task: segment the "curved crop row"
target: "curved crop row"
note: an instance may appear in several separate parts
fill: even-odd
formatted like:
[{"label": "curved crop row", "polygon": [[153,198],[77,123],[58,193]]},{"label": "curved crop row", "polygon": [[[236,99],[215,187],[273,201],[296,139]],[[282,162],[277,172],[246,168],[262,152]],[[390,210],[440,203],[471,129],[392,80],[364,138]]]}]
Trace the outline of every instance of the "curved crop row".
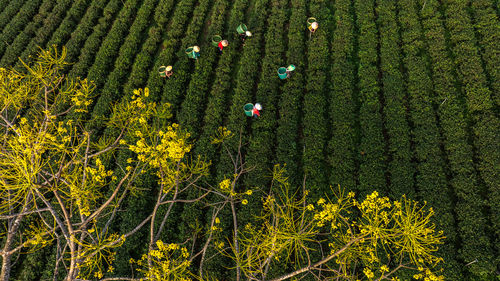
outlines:
[{"label": "curved crop row", "polygon": [[18,56],[22,53],[35,35],[37,31],[43,23],[45,18],[50,14],[53,8],[55,3],[49,0],[44,0],[40,6],[38,12],[24,27],[23,31],[18,34],[10,44],[6,48],[0,61],[0,65],[6,66],[10,66],[14,64],[18,60]]},{"label": "curved crop row", "polygon": [[474,274],[480,275],[492,271],[492,253],[489,239],[486,233],[486,220],[481,210],[484,206],[477,191],[478,185],[477,175],[473,165],[473,153],[471,145],[467,141],[467,122],[464,115],[464,110],[459,98],[455,94],[455,79],[453,75],[454,66],[448,55],[448,51],[446,46],[445,31],[438,12],[439,4],[436,0],[426,1],[426,5],[422,12],[424,29],[433,70],[433,83],[436,96],[435,102],[439,105],[438,113],[445,140],[444,147],[447,154],[451,176],[451,184],[456,195],[456,205],[455,210],[457,217],[457,223],[458,233],[461,240],[459,255],[460,262],[464,264],[478,259],[478,262],[471,264],[464,269]]},{"label": "curved crop row", "polygon": [[410,129],[406,119],[405,94],[403,78],[401,71],[401,54],[400,41],[395,13],[395,2],[382,0],[377,0],[378,24],[380,36],[380,66],[382,73],[382,85],[384,96],[385,105],[383,109],[385,125],[389,139],[388,148],[389,156],[387,169],[389,176],[389,194],[394,199],[398,199],[402,194],[406,194],[410,198],[414,198],[415,193],[413,176],[415,171],[411,162],[410,141]]},{"label": "curved crop row", "polygon": [[335,3],[335,18],[337,18],[336,27],[332,37],[330,77],[331,75],[330,86],[329,110],[330,114],[331,137],[328,141],[328,154],[327,158],[330,168],[330,175],[329,179],[330,185],[335,186],[339,185],[343,188],[350,189],[354,189],[356,184],[355,174],[356,170],[355,157],[356,153],[359,153],[355,147],[355,104],[353,96],[354,92],[354,64],[352,56],[354,49],[354,20],[351,14],[351,1],[347,0],[337,0]]},{"label": "curved crop row", "polygon": [[281,87],[281,97],[278,110],[279,118],[276,133],[277,144],[276,145],[276,161],[281,164],[287,164],[287,170],[289,173],[290,186],[299,187],[302,181],[300,159],[300,155],[302,151],[299,141],[299,132],[301,116],[301,105],[305,88],[305,47],[305,43],[306,1],[302,0],[291,0],[291,13],[288,34],[288,49],[286,55],[287,59],[286,63],[294,64],[298,67],[293,71],[293,76],[284,83]]},{"label": "curved crop row", "polygon": [[216,147],[211,144],[211,138],[218,127],[223,125],[223,120],[228,107],[229,95],[230,95],[233,75],[236,71],[239,60],[238,54],[242,52],[242,44],[235,32],[235,27],[242,22],[246,22],[244,18],[244,12],[249,3],[244,0],[237,0],[230,12],[230,17],[228,23],[228,29],[223,37],[231,39],[230,46],[224,49],[224,53],[219,60],[219,66],[216,70],[215,77],[208,98],[207,104],[204,111],[204,115],[201,121],[202,127],[194,149],[194,153],[211,159],[215,158],[216,151]]},{"label": "curved crop row", "polygon": [[[186,32],[188,36],[183,39],[180,45],[180,49],[177,53],[178,60],[173,66],[173,70],[176,73],[172,77],[165,82],[161,99],[163,103],[166,102],[171,103],[174,120],[179,109],[182,99],[182,95],[184,92],[188,83],[194,68],[193,65],[199,63],[204,57],[209,56],[209,52],[208,48],[204,47],[199,40],[204,37],[200,33],[200,32],[204,26],[206,16],[209,16],[205,8],[197,17],[193,17],[193,22]],[[193,62],[192,59],[188,58],[185,53],[185,48],[195,45],[201,46],[201,57],[197,60]],[[208,9],[213,12],[213,3]],[[167,64],[171,64],[170,62],[166,63]]]},{"label": "curved crop row", "polygon": [[380,111],[381,106],[379,98],[379,94],[380,88],[378,78],[379,73],[377,67],[378,54],[377,53],[377,34],[375,22],[374,7],[373,1],[369,1],[355,0],[355,6],[360,33],[359,40],[359,68],[358,70],[359,82],[360,113],[359,111],[361,142],[359,148],[360,165],[359,170],[359,186],[360,198],[373,190],[377,190],[385,193],[386,185],[385,172],[386,158],[384,152],[384,142],[382,117]]},{"label": "curved crop row", "polygon": [[[244,182],[246,186],[263,188],[269,184],[271,178],[262,176],[272,169],[274,156],[274,148],[276,140],[275,132],[277,125],[278,108],[277,106],[280,94],[280,82],[285,83],[294,78],[291,77],[284,81],[280,81],[276,73],[277,69],[288,62],[282,59],[286,49],[284,38],[284,27],[287,21],[285,10],[289,1],[284,1],[270,0],[271,9],[267,24],[267,30],[265,36],[265,44],[260,74],[260,78],[255,97],[255,102],[261,103],[263,107],[261,116],[251,122],[252,137],[247,148],[246,159],[247,165],[256,167],[248,176]],[[241,118],[246,118],[242,111]],[[245,208],[247,209],[251,208],[252,204]],[[239,109],[242,110],[243,104]]]},{"label": "curved crop row", "polygon": [[27,0],[18,12],[11,20],[3,29],[0,35],[0,55],[3,55],[7,47],[16,37],[22,29],[24,27],[29,23],[36,14],[40,5],[41,0]]},{"label": "curved crop row", "polygon": [[500,43],[500,38],[499,19],[491,2],[486,0],[473,0],[475,1],[470,1],[472,10],[475,20],[475,29],[479,35],[479,41],[480,45],[483,49],[481,53],[483,57],[483,61],[486,67],[486,70],[489,76],[492,94],[492,98],[497,108],[500,106]]},{"label": "curved crop row", "polygon": [[[498,174],[498,168],[500,164],[500,123],[493,111],[494,104],[491,99],[492,92],[488,89],[486,76],[483,70],[478,48],[476,47],[473,27],[469,16],[467,12],[469,1],[446,0],[446,22],[450,35],[450,40],[453,45],[453,51],[459,79],[462,84],[462,90],[465,94],[468,112],[473,122],[472,126],[475,157],[478,161],[478,168],[481,178],[489,192],[488,197],[492,215],[492,227],[495,237],[494,243],[499,250],[500,234],[500,202],[500,193],[499,189],[500,181]],[[468,191],[470,200],[480,200],[483,187],[478,180],[474,189]],[[485,269],[490,267],[489,272],[493,273],[500,258],[496,255],[496,261],[485,260]],[[481,235],[488,234],[491,230],[487,228],[476,234]],[[478,208],[483,204],[476,203]]]},{"label": "curved crop row", "polygon": [[[218,12],[212,14],[211,18],[209,19],[211,23],[208,27],[206,34],[205,41],[199,46],[204,50],[203,57],[196,61],[194,70],[191,75],[190,81],[186,88],[185,97],[181,104],[176,116],[179,123],[185,130],[188,130],[194,139],[198,138],[200,128],[199,124],[205,111],[206,96],[211,87],[214,68],[215,65],[215,71],[220,71],[217,67],[218,52],[217,48],[211,45],[210,36],[214,34],[222,34],[224,26],[223,25],[228,7],[228,1],[223,0],[221,1],[216,1],[213,7]],[[225,56],[224,52],[219,56]],[[226,50],[231,47],[227,46]]]},{"label": "curved crop row", "polygon": [[167,1],[160,1],[155,9],[154,19],[155,23],[148,31],[148,37],[145,41],[140,52],[137,55],[135,59],[128,79],[126,83],[123,87],[123,93],[126,95],[135,89],[143,87],[147,80],[149,74],[158,80],[157,70],[158,68],[151,69],[157,54],[159,53],[159,45],[162,39],[162,35],[166,32],[165,27],[167,25],[170,18],[171,12],[175,6],[174,0],[169,0]]},{"label": "curved crop row", "polygon": [[4,7],[4,8],[0,14],[0,29],[3,30],[3,29],[13,18],[17,13],[22,6],[23,6],[24,2],[23,0],[15,1],[5,0],[2,2],[8,2],[8,4],[0,5],[0,7]]},{"label": "curved crop row", "polygon": [[[110,30],[117,32],[115,38],[106,39],[103,45],[106,49],[101,60],[98,56],[94,65],[89,72],[90,79],[95,81],[96,85],[103,84],[101,91],[97,90],[98,97],[93,108],[91,119],[87,125],[92,130],[98,130],[103,129],[102,120],[108,117],[111,111],[110,104],[119,100],[122,95],[122,86],[133,64],[134,59],[143,41],[145,32],[150,23],[150,17],[156,5],[158,0],[145,0],[139,9],[130,28],[124,23],[116,30]],[[105,64],[111,61],[104,55],[112,56],[109,51],[119,46],[118,56],[111,71],[104,82],[106,68]],[[127,31],[128,34],[122,43],[119,37],[124,35]],[[94,80],[100,75],[101,82]]]},{"label": "curved crop row", "polygon": [[326,172],[325,152],[328,131],[326,86],[328,66],[329,51],[328,40],[329,36],[327,19],[329,14],[324,1],[309,1],[309,13],[315,16],[320,21],[321,26],[311,37],[307,45],[307,61],[308,69],[306,77],[306,90],[302,104],[303,112],[302,129],[303,127],[303,150],[302,159],[304,176],[307,177],[307,188],[311,191],[310,196],[311,200],[319,199],[322,193],[326,191],[328,187],[328,179]]},{"label": "curved crop row", "polygon": [[[70,73],[75,76],[84,76],[94,59],[102,40],[112,23],[121,6],[119,1],[115,0],[110,1],[100,0],[93,0],[82,19],[77,26],[75,30],[71,32],[71,37],[66,43],[68,61],[76,63],[72,68]],[[97,26],[96,23],[99,18]],[[60,41],[56,39],[55,42]]]},{"label": "curved crop row", "polygon": [[[89,0],[75,2],[71,0],[65,0],[57,3],[52,12],[43,22],[43,26],[39,28],[35,36],[26,47],[20,56],[21,60],[25,61],[30,56],[34,55],[38,51],[40,46],[45,46],[47,41],[53,36],[55,29],[59,30],[62,25],[63,18],[65,19],[64,15],[68,12],[75,12],[75,7],[79,7],[78,11],[84,11],[88,4]],[[21,64],[18,62],[15,67],[21,68]],[[57,45],[62,45],[60,41]],[[68,11],[68,9],[71,5],[71,7]]]},{"label": "curved crop row", "polygon": [[137,0],[131,0],[126,2],[113,24],[110,30],[107,34],[95,57],[95,60],[91,68],[89,69],[87,77],[89,80],[93,81],[97,89],[99,89],[104,85],[118,55],[124,42],[126,34],[129,34],[130,27],[134,21],[129,19],[134,19],[139,5],[141,1]]},{"label": "curved crop row", "polygon": [[409,113],[412,126],[413,146],[414,158],[416,162],[415,186],[418,192],[417,196],[421,201],[425,201],[434,208],[437,228],[443,230],[446,237],[445,244],[440,246],[438,254],[444,259],[444,275],[450,280],[459,280],[462,275],[461,269],[456,260],[457,252],[456,247],[457,237],[453,207],[451,187],[447,183],[444,157],[441,147],[441,137],[436,114],[433,108],[433,97],[432,81],[428,73],[429,65],[421,54],[425,48],[422,38],[422,29],[417,17],[417,12],[413,0],[403,0],[398,2],[399,20],[401,26],[402,46],[404,55],[403,59],[406,71]]},{"label": "curved crop row", "polygon": [[[256,0],[251,10],[247,25],[253,36],[245,40],[245,44],[240,52],[241,58],[237,67],[233,89],[229,94],[230,98],[230,107],[227,111],[226,127],[236,135],[225,143],[234,157],[237,154],[240,136],[241,135],[242,143],[247,143],[249,135],[248,130],[249,122],[257,120],[248,120],[243,111],[243,106],[247,103],[256,103],[253,99],[253,94],[258,78],[264,44],[264,32],[266,24],[266,19],[271,10],[268,6],[269,0]],[[215,154],[215,160],[213,166],[213,176],[210,180],[215,181],[219,181],[235,172],[228,154],[225,150],[221,150],[219,154]],[[232,229],[233,225],[231,212],[226,208],[220,213],[221,223],[227,233],[232,233]],[[221,257],[210,261],[206,261],[207,268],[211,267],[216,268],[222,262],[229,262]],[[246,207],[255,203],[253,200],[254,196],[248,198],[250,202],[243,210],[237,210],[238,214],[245,211]],[[205,153],[204,146],[200,146],[194,151],[202,155]],[[227,273],[223,275],[234,280],[234,273]],[[239,225],[243,224],[245,219],[248,219],[248,215],[239,220]],[[205,138],[209,138],[209,134],[213,134],[216,132],[205,132]],[[206,215],[206,222],[210,221],[209,215]],[[234,31],[235,26],[230,27],[230,32]],[[245,153],[246,147],[243,147],[242,153]],[[206,146],[210,145],[206,139]],[[212,151],[213,147],[207,151]],[[239,186],[237,188],[241,189],[243,187]]]},{"label": "curved crop row", "polygon": [[90,15],[98,14],[93,12],[95,8],[97,0],[78,0],[73,2],[73,4],[69,10],[67,11],[66,15],[55,31],[51,35],[51,39],[47,42],[46,46],[56,45],[59,46],[65,45],[65,44],[70,38],[72,33],[78,26],[80,22],[85,22]]},{"label": "curved crop row", "polygon": [[[162,65],[173,65],[178,55],[184,48],[182,42],[197,36],[200,26],[204,19],[210,3],[210,0],[205,0],[199,1],[199,3],[194,10],[191,23],[187,27],[186,23],[189,19],[191,10],[193,10],[194,0],[181,0],[172,17],[172,21],[169,25],[161,26],[162,29],[167,29],[168,31],[166,37],[167,39],[163,41],[162,49],[156,60],[153,68],[149,73],[149,77],[147,82],[147,86],[153,95],[151,97],[158,102],[162,100],[163,87],[169,82],[159,76],[157,70]],[[173,71],[177,72],[175,67]]]},{"label": "curved crop row", "polygon": [[110,0],[102,12],[102,16],[99,20],[97,25],[93,27],[94,22],[100,14],[99,3],[106,3],[106,0],[98,0],[92,3],[97,5],[91,5],[91,6],[83,19],[72,34],[72,38],[67,43],[68,57],[68,61],[75,62],[69,73],[70,76],[79,77],[86,77],[88,70],[94,62],[97,53],[100,49],[101,43],[109,32],[109,30],[113,23],[116,15],[119,17],[126,13],[127,8],[122,6],[121,0]]}]

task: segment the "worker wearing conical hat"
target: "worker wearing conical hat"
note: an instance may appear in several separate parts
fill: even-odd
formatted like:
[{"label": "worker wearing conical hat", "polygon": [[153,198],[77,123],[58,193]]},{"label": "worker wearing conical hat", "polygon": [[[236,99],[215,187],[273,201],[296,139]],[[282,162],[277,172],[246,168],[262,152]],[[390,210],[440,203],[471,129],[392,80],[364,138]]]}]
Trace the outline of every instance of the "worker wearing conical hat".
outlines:
[{"label": "worker wearing conical hat", "polygon": [[313,33],[317,30],[318,26],[319,26],[317,22],[316,21],[314,22],[308,26],[308,30],[309,29],[311,33]]},{"label": "worker wearing conical hat", "polygon": [[165,70],[166,77],[169,78],[171,78],[169,77],[173,74],[172,67],[172,66],[167,66]]},{"label": "worker wearing conical hat", "polygon": [[240,34],[240,37],[241,39],[243,43],[247,37],[251,37],[252,35],[253,34],[249,31],[247,31],[245,32]]},{"label": "worker wearing conical hat", "polygon": [[193,55],[194,59],[198,59],[196,58],[200,57],[200,53],[198,52],[200,52],[200,48],[198,46],[194,46],[193,49]]},{"label": "worker wearing conical hat", "polygon": [[220,52],[222,52],[223,48],[228,46],[228,42],[227,40],[223,40],[219,42],[218,45]]}]

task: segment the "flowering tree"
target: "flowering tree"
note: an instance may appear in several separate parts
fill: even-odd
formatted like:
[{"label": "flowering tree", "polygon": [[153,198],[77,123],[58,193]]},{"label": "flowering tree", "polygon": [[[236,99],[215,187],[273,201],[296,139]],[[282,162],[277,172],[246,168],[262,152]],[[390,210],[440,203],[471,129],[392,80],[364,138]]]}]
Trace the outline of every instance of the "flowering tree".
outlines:
[{"label": "flowering tree", "polygon": [[[63,270],[66,280],[102,278],[104,271],[113,271],[114,249],[149,222],[151,227],[151,249],[163,227],[168,213],[158,229],[153,227],[157,222],[156,212],[160,206],[173,203],[182,191],[194,187],[199,178],[206,173],[207,163],[199,159],[187,162],[185,155],[192,148],[186,139],[190,136],[175,124],[167,123],[170,116],[168,104],[161,106],[146,101],[149,90],[135,90],[131,99],[114,105],[113,112],[106,125],[120,132],[110,141],[95,140],[91,133],[85,130],[80,117],[92,103],[93,83],[84,79],[68,79],[61,74],[66,53],[64,47],[60,54],[55,47],[47,51],[41,51],[35,63],[31,65],[25,64],[26,73],[0,68],[0,124],[3,128],[0,150],[0,219],[7,230],[1,234],[3,239],[1,280],[9,280],[12,256],[24,252],[31,252],[54,242],[57,249],[54,277]],[[140,223],[125,233],[111,233],[110,228],[125,197],[134,192],[134,182],[138,176],[150,170],[157,177],[160,188],[153,212]],[[122,150],[130,150],[137,156],[128,160],[128,166],[112,170],[103,162],[112,154]]]},{"label": "flowering tree", "polygon": [[[431,223],[432,209],[427,210],[404,197],[399,201],[391,201],[375,192],[361,202],[354,199],[354,193],[337,190],[315,202],[308,202],[304,183],[303,192],[292,192],[283,167],[276,165],[273,172],[272,192],[263,196],[261,213],[250,223],[243,226],[238,221],[237,204],[244,208],[254,191],[239,186],[240,179],[253,168],[247,166],[243,159],[241,137],[236,155],[232,155],[224,142],[234,134],[221,126],[212,141],[228,153],[234,168],[231,176],[227,176],[215,186],[200,183],[200,179],[208,173],[209,164],[200,157],[189,158],[192,145],[189,141],[190,135],[170,120],[169,104],[159,105],[148,101],[149,89],[134,90],[133,95],[114,105],[106,126],[116,132],[113,137],[99,139],[86,130],[82,116],[91,104],[94,87],[91,81],[65,78],[60,72],[64,66],[65,48],[59,54],[55,48],[40,52],[35,64],[25,64],[26,73],[0,68],[0,124],[3,128],[0,150],[0,220],[6,231],[0,233],[2,265],[0,280],[9,280],[13,257],[22,253],[30,253],[50,244],[55,245],[54,281],[62,271],[65,280],[201,280],[212,277],[203,268],[209,250],[233,258],[236,280],[246,277],[251,280],[284,280],[311,274],[321,281],[326,272],[339,280],[397,280],[396,273],[402,269],[416,270],[416,279],[441,280],[436,274],[435,265],[442,260],[433,254],[444,238]],[[184,245],[160,241],[173,205],[179,203],[204,202],[211,215],[201,249],[197,252]],[[157,180],[157,192],[150,214],[121,234],[112,231],[119,210],[128,196],[140,194],[134,184],[140,176],[146,173]],[[112,272],[116,248],[141,229],[149,233],[147,248],[138,260],[130,259],[143,278],[117,277],[103,278],[104,272]],[[278,260],[294,266],[294,270],[282,276],[271,276],[272,267]],[[230,231],[226,231],[218,216],[224,208],[230,209],[231,222]],[[123,166],[108,160],[118,153],[131,155]],[[183,196],[184,192],[197,188],[198,198]],[[313,252],[322,253],[316,260]],[[186,242],[196,238],[186,237]]]},{"label": "flowering tree", "polygon": [[[444,238],[442,231],[436,231],[430,220],[433,214],[432,207],[428,210],[403,196],[400,201],[392,201],[385,197],[380,197],[376,191],[369,195],[361,202],[356,201],[354,192],[347,193],[340,188],[332,191],[331,197],[326,196],[313,203],[307,203],[307,189],[302,196],[291,192],[283,167],[276,165],[273,172],[273,190],[278,190],[264,198],[262,213],[256,217],[256,224],[247,224],[241,232],[239,250],[232,244],[232,251],[223,253],[232,257],[248,279],[281,281],[306,274],[313,274],[320,281],[323,272],[328,272],[328,277],[338,280],[399,280],[395,274],[401,269],[415,270],[414,279],[443,280],[442,276],[436,275],[433,269],[442,259],[434,255]],[[268,272],[274,261],[284,260],[289,264],[294,264],[296,270],[282,276],[269,279]],[[315,251],[322,252],[322,258],[318,260],[311,260],[311,253]],[[329,250],[325,251],[313,245],[327,244]]]}]

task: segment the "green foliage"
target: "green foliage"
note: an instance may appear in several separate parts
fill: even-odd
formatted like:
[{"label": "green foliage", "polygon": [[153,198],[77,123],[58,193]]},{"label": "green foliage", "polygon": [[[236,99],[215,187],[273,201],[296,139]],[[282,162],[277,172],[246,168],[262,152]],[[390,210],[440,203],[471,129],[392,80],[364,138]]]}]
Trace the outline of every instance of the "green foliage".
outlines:
[{"label": "green foliage", "polygon": [[335,2],[336,29],[330,39],[336,43],[332,45],[330,54],[332,64],[330,70],[331,81],[330,82],[330,95],[329,112],[331,128],[331,138],[328,142],[328,153],[327,158],[331,171],[329,183],[334,186],[339,185],[344,188],[354,189],[356,185],[356,166],[355,162],[359,152],[355,146],[356,137],[355,128],[356,121],[355,110],[356,106],[354,96],[354,61],[353,57],[354,47],[354,20],[351,14],[351,1],[341,0]]},{"label": "green foliage", "polygon": [[[5,51],[9,44],[13,41],[24,26],[31,22],[32,18],[36,15],[39,6],[42,0],[27,0],[14,17],[9,18],[10,22],[2,29],[0,36],[0,55],[3,55]],[[17,2],[16,0],[12,2]]]},{"label": "green foliage", "polygon": [[385,145],[383,133],[383,123],[381,114],[380,89],[380,82],[378,78],[379,73],[377,67],[378,58],[377,49],[377,32],[375,22],[374,5],[374,1],[362,1],[356,0],[355,5],[358,26],[360,30],[359,41],[359,67],[358,72],[359,82],[358,87],[360,92],[359,95],[360,104],[359,115],[361,142],[358,149],[360,162],[359,173],[359,189],[361,196],[366,195],[371,189],[380,190],[385,190],[386,182],[385,174],[386,172],[386,162]]},{"label": "green foliage", "polygon": [[[438,112],[445,141],[444,147],[449,163],[449,167],[452,179],[450,182],[453,188],[456,199],[455,209],[457,221],[458,234],[461,240],[459,251],[460,259],[464,264],[477,259],[482,262],[472,264],[467,267],[467,271],[475,275],[484,275],[493,271],[492,256],[492,250],[485,226],[486,219],[481,210],[484,204],[481,198],[478,179],[473,163],[473,148],[468,142],[468,128],[463,106],[457,93],[462,88],[456,88],[455,79],[453,72],[454,66],[453,61],[449,58],[445,33],[445,29],[439,18],[437,1],[427,1],[426,7],[422,11],[423,23],[425,35],[429,41],[428,48],[432,64],[434,88],[436,95],[434,102],[440,106]],[[447,23],[447,27],[457,32],[463,28],[461,23],[456,22],[456,18],[450,15],[452,17]],[[460,5],[453,5],[455,7],[447,6],[451,9],[460,9]],[[474,111],[479,108],[469,108]]]}]

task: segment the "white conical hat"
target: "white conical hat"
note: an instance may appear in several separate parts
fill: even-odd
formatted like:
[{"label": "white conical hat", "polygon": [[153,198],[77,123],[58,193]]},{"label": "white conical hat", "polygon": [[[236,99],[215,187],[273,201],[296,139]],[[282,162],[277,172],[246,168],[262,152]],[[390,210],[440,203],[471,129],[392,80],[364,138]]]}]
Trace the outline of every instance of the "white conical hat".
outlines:
[{"label": "white conical hat", "polygon": [[254,107],[258,110],[262,110],[262,107],[260,103],[256,103]]},{"label": "white conical hat", "polygon": [[316,22],[314,22],[311,24],[312,28],[316,29],[318,27],[318,23]]},{"label": "white conical hat", "polygon": [[251,37],[252,35],[253,34],[249,31],[247,31],[245,32],[246,36]]},{"label": "white conical hat", "polygon": [[222,40],[221,44],[224,46],[228,46],[228,41],[226,40]]},{"label": "white conical hat", "polygon": [[171,71],[172,69],[172,65],[171,67],[170,65],[166,67],[166,71]]},{"label": "white conical hat", "polygon": [[201,49],[197,46],[194,46],[193,49],[195,52],[199,52],[200,50]]}]

